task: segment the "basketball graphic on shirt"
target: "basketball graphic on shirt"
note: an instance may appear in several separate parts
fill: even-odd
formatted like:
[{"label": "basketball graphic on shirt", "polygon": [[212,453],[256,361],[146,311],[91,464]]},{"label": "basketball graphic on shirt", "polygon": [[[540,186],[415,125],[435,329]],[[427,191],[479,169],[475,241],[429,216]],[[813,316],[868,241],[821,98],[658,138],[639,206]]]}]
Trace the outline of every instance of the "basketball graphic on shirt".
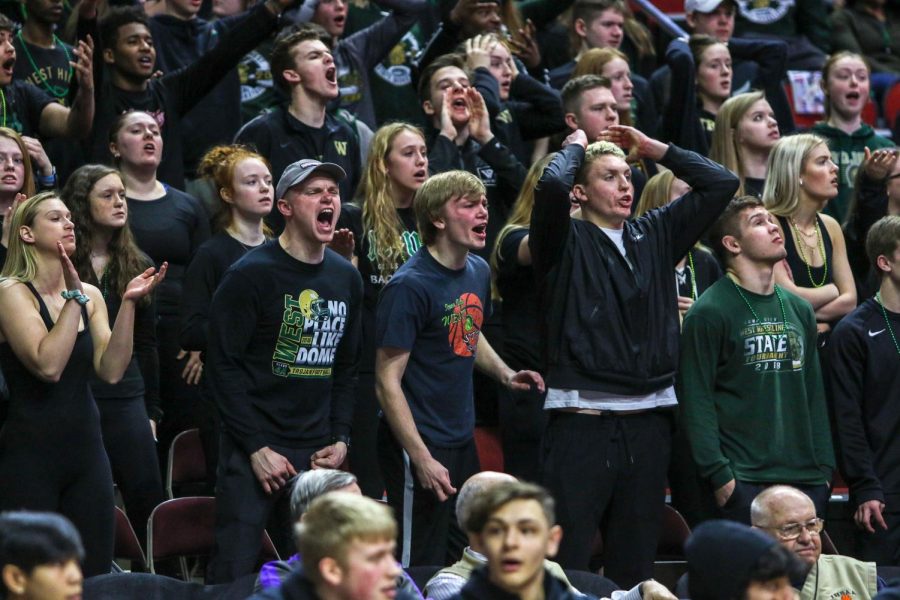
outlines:
[{"label": "basketball graphic on shirt", "polygon": [[463,293],[453,305],[449,320],[448,335],[450,346],[455,354],[462,357],[471,357],[475,355],[483,320],[483,307],[481,301],[475,293]]}]

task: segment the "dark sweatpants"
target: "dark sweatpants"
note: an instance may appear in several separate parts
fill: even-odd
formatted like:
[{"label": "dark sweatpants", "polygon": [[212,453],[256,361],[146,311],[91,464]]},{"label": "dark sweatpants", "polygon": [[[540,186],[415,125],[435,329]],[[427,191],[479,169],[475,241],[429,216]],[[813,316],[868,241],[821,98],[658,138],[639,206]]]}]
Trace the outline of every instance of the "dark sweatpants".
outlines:
[{"label": "dark sweatpants", "polygon": [[132,398],[95,398],[100,415],[103,441],[113,474],[113,479],[121,490],[127,515],[142,545],[146,545],[148,519],[156,506],[166,499],[161,478],[156,449],[143,398],[139,396]]},{"label": "dark sweatpants", "polygon": [[620,416],[614,413],[591,415],[552,411],[544,440],[542,470],[542,481],[556,500],[557,520],[564,533],[556,560],[566,569],[588,570],[597,529],[602,533],[604,575],[624,590],[652,576],[665,499],[666,475],[670,458],[672,415],[668,410],[655,410]]},{"label": "dark sweatpants", "polygon": [[[398,545],[402,567],[448,565],[456,562],[467,544],[467,538],[457,523],[455,512],[456,494],[444,502],[439,502],[433,492],[423,488],[406,453],[396,440],[387,424],[382,419],[378,434],[378,455],[387,493],[388,502],[394,511],[398,524]],[[437,448],[426,443],[431,455],[449,471],[452,486],[458,490],[466,480],[480,470],[474,438],[464,446],[457,448]]]},{"label": "dark sweatpants", "polygon": [[[281,556],[289,556],[295,552],[289,506],[290,484],[273,494],[266,494],[252,470],[248,455],[236,445],[229,434],[223,432],[220,437],[220,447],[216,494],[216,522],[215,543],[207,575],[207,583],[227,583],[253,572],[260,555],[262,534],[269,522],[268,532]],[[320,448],[291,449],[269,445],[271,449],[286,457],[298,472],[309,468],[311,455]]]},{"label": "dark sweatpants", "polygon": [[[857,558],[864,561],[872,561],[881,566],[893,566],[900,565],[900,512],[890,512],[884,511],[882,516],[888,526],[887,530],[882,530],[878,524],[874,525],[875,530],[874,534],[857,528],[855,534]],[[888,502],[894,499],[889,497]]]},{"label": "dark sweatpants", "polygon": [[736,480],[733,493],[720,509],[722,518],[737,521],[751,526],[751,515],[750,511],[751,503],[760,492],[769,487],[781,483],[794,487],[805,493],[813,502],[816,509],[817,516],[824,519],[826,515],[827,505],[830,495],[830,489],[826,484],[816,485],[805,485],[788,482],[754,483]]}]

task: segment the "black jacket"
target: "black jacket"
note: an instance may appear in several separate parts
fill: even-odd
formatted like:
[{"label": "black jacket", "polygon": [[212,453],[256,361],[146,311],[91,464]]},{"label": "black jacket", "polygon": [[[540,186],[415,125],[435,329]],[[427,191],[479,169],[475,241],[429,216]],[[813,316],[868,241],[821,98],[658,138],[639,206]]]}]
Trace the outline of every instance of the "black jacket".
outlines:
[{"label": "black jacket", "polygon": [[[273,182],[277,183],[285,169],[291,164],[303,158],[311,158],[340,165],[348,176],[339,183],[341,202],[349,202],[353,199],[361,174],[362,166],[359,159],[359,141],[354,131],[347,125],[330,114],[326,113],[324,124],[320,129],[316,130],[304,124],[290,114],[286,105],[281,105],[256,117],[241,128],[235,138],[235,142],[253,147],[270,161]],[[277,207],[273,207],[267,222],[276,234],[284,229],[284,220]]]},{"label": "black jacket", "polygon": [[[465,585],[459,593],[452,600],[519,600],[519,596],[505,591],[489,581],[486,566],[473,572]],[[582,600],[593,597],[577,594],[561,581],[545,570],[543,584],[545,600]]]},{"label": "black jacket", "polygon": [[644,395],[673,385],[678,356],[679,326],[673,268],[729,203],[740,183],[725,167],[671,144],[661,163],[693,187],[692,191],[664,207],[625,224],[623,238],[627,262],[607,235],[591,222],[569,219],[569,193],[584,158],[584,148],[572,144],[559,152],[544,172],[536,187],[529,242],[540,290],[543,325],[544,377],[548,387],[599,391],[628,395]]}]

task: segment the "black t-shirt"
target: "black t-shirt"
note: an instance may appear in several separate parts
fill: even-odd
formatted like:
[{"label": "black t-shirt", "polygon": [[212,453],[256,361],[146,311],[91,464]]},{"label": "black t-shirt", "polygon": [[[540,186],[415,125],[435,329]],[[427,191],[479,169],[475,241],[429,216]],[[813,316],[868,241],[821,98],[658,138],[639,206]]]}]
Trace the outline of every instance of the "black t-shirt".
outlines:
[{"label": "black t-shirt", "polygon": [[41,88],[61,104],[65,106],[69,106],[68,97],[73,74],[73,68],[68,62],[75,59],[72,53],[72,47],[64,43],[58,42],[54,48],[45,48],[33,45],[25,41],[20,33],[13,38],[13,45],[16,51],[17,59],[14,66],[13,73],[14,80],[21,80]]},{"label": "black t-shirt", "polygon": [[[696,296],[698,297],[722,276],[722,271],[716,259],[709,251],[695,249],[690,250],[683,269],[680,271],[676,268],[675,272],[678,295],[696,300],[694,296],[694,289],[696,285]],[[693,270],[691,264],[693,260]]]},{"label": "black t-shirt", "polygon": [[36,86],[21,80],[14,79],[11,83],[2,89],[3,96],[0,108],[0,126],[8,127],[23,135],[34,137],[39,137],[40,117],[42,112],[47,105],[53,102],[53,98],[40,88]]},{"label": "black t-shirt", "polygon": [[[385,276],[380,273],[371,243],[375,235],[373,230],[363,231],[362,209],[354,204],[344,204],[342,208],[339,224],[341,228],[347,227],[353,232],[357,259],[357,266],[362,276],[364,289],[363,328],[363,348],[361,372],[374,372],[375,345],[375,322],[378,297],[385,284],[390,280],[390,276]],[[396,210],[404,229],[402,236],[405,248],[404,260],[415,254],[422,245],[417,230],[414,210],[410,207]]]},{"label": "black t-shirt", "polygon": [[213,296],[227,269],[255,247],[249,247],[234,238],[226,232],[222,231],[214,235],[197,249],[185,275],[181,301],[181,325],[179,341],[182,348],[191,351],[205,351],[207,347],[209,309]]},{"label": "black t-shirt", "polygon": [[532,267],[528,265],[521,265],[517,260],[518,249],[522,241],[529,233],[527,226],[509,231],[502,240],[497,257],[496,285],[503,301],[503,327],[504,335],[503,358],[515,370],[528,369],[535,370],[541,366],[540,347],[540,338],[537,288]]},{"label": "black t-shirt", "polygon": [[329,444],[333,435],[349,435],[351,425],[358,364],[362,281],[354,266],[336,253],[326,248],[322,263],[306,264],[290,256],[276,239],[247,254],[228,270],[214,296],[210,311],[207,374],[225,429],[248,455],[268,444],[290,448],[314,448]]},{"label": "black t-shirt", "polygon": [[376,348],[395,348],[409,351],[409,358],[402,380],[402,387],[417,428],[425,441],[439,447],[449,448],[462,446],[473,437],[475,420],[472,378],[477,347],[483,323],[489,318],[491,310],[490,287],[490,268],[484,260],[472,254],[468,255],[466,265],[460,270],[449,270],[434,259],[426,247],[422,248],[402,266],[384,288],[377,309]]},{"label": "black t-shirt", "polygon": [[167,276],[157,289],[158,313],[164,316],[174,316],[178,314],[185,271],[198,247],[209,238],[209,225],[206,214],[199,202],[192,196],[167,186],[165,195],[155,200],[143,200],[127,199],[131,229],[141,250],[151,258],[158,268],[165,260],[170,264]]}]

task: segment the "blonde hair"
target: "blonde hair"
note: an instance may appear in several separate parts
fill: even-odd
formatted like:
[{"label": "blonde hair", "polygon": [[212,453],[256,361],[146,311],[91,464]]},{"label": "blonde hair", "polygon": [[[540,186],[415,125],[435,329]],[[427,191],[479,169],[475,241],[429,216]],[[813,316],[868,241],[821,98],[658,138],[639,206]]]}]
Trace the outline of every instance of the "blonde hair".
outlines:
[{"label": "blonde hair", "polygon": [[441,216],[440,211],[445,204],[452,199],[468,196],[480,196],[487,193],[483,182],[474,175],[468,172],[459,170],[452,170],[435,175],[430,178],[417,190],[414,200],[414,208],[421,240],[424,245],[434,244],[438,231],[433,222]]},{"label": "blonde hair", "polygon": [[503,300],[495,282],[499,267],[500,250],[504,239],[511,231],[519,229],[527,229],[530,225],[531,216],[534,203],[534,192],[538,182],[545,169],[557,153],[550,153],[534,163],[528,172],[507,222],[498,234],[490,259],[492,278],[492,298]]},{"label": "blonde hair", "polygon": [[653,176],[646,182],[639,201],[635,209],[635,217],[643,215],[654,209],[666,206],[669,202],[672,185],[675,179],[674,173],[670,170],[666,169],[660,169],[660,172]]},{"label": "blonde hair", "polygon": [[820,145],[827,145],[825,140],[817,135],[804,133],[785,137],[777,142],[770,153],[767,165],[767,175],[763,191],[762,200],[769,213],[779,216],[790,216],[795,212],[799,204],[800,188],[799,182],[805,162],[813,150]]},{"label": "blonde hair", "polygon": [[397,530],[396,523],[389,508],[385,505],[363,496],[346,492],[335,491],[327,493],[315,499],[294,529],[305,573],[315,583],[322,582],[318,564],[326,557],[335,559],[340,564],[344,565],[348,547],[355,541],[375,542],[395,539]]},{"label": "blonde hair", "polygon": [[22,155],[23,165],[23,181],[22,186],[19,192],[29,197],[34,196],[36,192],[36,188],[30,155],[22,139],[21,135],[11,128],[5,127],[0,127],[0,137],[4,137],[13,140],[17,145]]},{"label": "blonde hair", "polygon": [[712,142],[709,155],[710,159],[722,165],[737,175],[740,181],[740,185],[735,195],[744,196],[744,180],[745,176],[742,161],[742,149],[737,140],[737,129],[741,120],[756,102],[767,99],[762,91],[752,91],[731,97],[723,103],[716,115],[715,126],[712,136]]},{"label": "blonde hair", "polygon": [[32,227],[39,212],[40,206],[48,200],[59,199],[59,195],[54,191],[48,191],[33,196],[20,203],[11,217],[9,241],[6,260],[0,272],[0,281],[13,280],[23,283],[33,281],[37,274],[37,266],[36,251],[33,244],[26,244],[21,238],[19,231],[23,226]]},{"label": "blonde hair", "polygon": [[[572,74],[571,79],[583,75],[595,75],[607,78],[603,74],[603,70],[607,63],[617,58],[624,60],[629,65],[628,57],[624,53],[617,49],[609,47],[603,48],[594,48],[586,51],[577,62]],[[620,124],[632,126],[631,110],[618,111]]]},{"label": "blonde hair", "polygon": [[[232,225],[234,218],[233,205],[224,201],[222,194],[223,189],[234,193],[234,177],[237,165],[245,160],[254,159],[261,161],[271,173],[269,161],[261,155],[242,145],[221,145],[211,148],[202,158],[197,169],[198,176],[208,179],[214,184],[219,202],[217,213],[214,218],[217,228],[222,230]],[[264,224],[264,232],[267,237],[271,235],[271,231]],[[271,186],[274,194],[274,182]]]},{"label": "blonde hair", "polygon": [[596,161],[605,156],[610,155],[625,160],[626,156],[622,149],[610,142],[606,141],[599,141],[589,144],[586,149],[584,160],[576,176],[575,181],[576,184],[582,184],[586,183],[588,173],[592,164]]},{"label": "blonde hair", "polygon": [[395,192],[392,180],[388,174],[387,159],[392,149],[393,143],[399,134],[406,131],[416,134],[424,141],[424,133],[417,127],[408,123],[398,122],[382,126],[375,133],[370,145],[361,185],[363,230],[364,234],[373,233],[369,240],[371,251],[374,255],[373,265],[381,276],[388,278],[410,257],[402,236],[405,229],[394,203]]}]

